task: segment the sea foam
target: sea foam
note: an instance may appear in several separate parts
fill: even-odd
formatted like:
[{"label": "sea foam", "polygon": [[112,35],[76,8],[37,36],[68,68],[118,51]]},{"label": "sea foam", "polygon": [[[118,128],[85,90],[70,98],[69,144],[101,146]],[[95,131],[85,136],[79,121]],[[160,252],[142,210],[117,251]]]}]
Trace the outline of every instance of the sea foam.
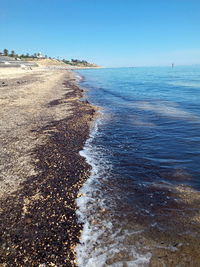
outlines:
[{"label": "sea foam", "polygon": [[[148,266],[151,257],[151,253],[140,254],[136,252],[136,248],[132,244],[125,248],[124,245],[124,240],[129,234],[134,235],[134,231],[130,233],[123,231],[114,227],[113,226],[109,213],[105,214],[104,213],[107,209],[106,201],[101,191],[101,183],[103,179],[108,179],[109,175],[109,171],[113,168],[107,160],[102,149],[93,143],[94,139],[100,137],[98,129],[103,120],[103,113],[101,119],[97,119],[94,123],[90,133],[89,139],[87,140],[83,150],[79,152],[86,160],[88,164],[90,164],[92,168],[90,176],[81,189],[79,193],[80,197],[76,200],[78,208],[77,215],[80,222],[83,223],[83,230],[81,234],[80,241],[76,248],[77,260],[78,267],[104,267],[108,266],[117,267],[123,267],[125,262],[127,267],[143,267]],[[127,252],[124,250],[127,250],[129,255],[127,260],[122,260],[122,255]]]}]

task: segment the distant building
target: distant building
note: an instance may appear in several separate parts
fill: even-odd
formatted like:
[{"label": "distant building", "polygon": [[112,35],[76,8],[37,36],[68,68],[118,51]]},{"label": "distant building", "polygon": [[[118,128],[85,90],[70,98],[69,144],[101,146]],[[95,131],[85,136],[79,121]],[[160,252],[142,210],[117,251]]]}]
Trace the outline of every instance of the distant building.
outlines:
[{"label": "distant building", "polygon": [[46,57],[40,52],[38,53],[36,53],[36,57],[41,59]]}]

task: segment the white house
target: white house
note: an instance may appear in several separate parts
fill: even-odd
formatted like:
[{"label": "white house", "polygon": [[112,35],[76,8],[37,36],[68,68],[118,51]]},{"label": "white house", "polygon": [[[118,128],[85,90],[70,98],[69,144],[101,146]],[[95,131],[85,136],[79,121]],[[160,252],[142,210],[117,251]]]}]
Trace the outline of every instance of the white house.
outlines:
[{"label": "white house", "polygon": [[38,53],[36,53],[36,57],[39,58],[45,58],[45,56],[40,52]]}]

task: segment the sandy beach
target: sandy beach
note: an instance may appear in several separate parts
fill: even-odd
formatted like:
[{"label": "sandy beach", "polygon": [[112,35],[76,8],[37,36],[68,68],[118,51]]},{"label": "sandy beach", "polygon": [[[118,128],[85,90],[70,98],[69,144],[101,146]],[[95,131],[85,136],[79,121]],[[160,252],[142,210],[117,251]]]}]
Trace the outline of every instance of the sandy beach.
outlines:
[{"label": "sandy beach", "polygon": [[0,266],[76,266],[74,248],[77,244],[81,229],[81,225],[77,223],[77,219],[75,214],[76,206],[75,202],[79,189],[89,174],[90,168],[79,154],[88,136],[90,126],[95,110],[87,101],[79,101],[83,93],[76,83],[73,73],[63,70],[37,68],[32,70],[12,69],[0,69],[0,103],[1,129],[0,133],[1,147],[0,203]]}]

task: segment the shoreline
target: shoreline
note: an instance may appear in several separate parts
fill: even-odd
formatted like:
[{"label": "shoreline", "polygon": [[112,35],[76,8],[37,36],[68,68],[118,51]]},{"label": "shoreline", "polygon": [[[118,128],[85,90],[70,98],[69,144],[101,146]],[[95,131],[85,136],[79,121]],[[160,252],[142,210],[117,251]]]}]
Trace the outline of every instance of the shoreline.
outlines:
[{"label": "shoreline", "polygon": [[[83,95],[83,90],[79,88],[74,77],[74,74],[68,71],[63,71],[63,75],[59,76],[59,86],[56,81],[54,86],[61,87],[64,93],[61,97],[57,98],[55,93],[51,96],[51,100],[46,104],[45,108],[58,112],[66,108],[69,109],[67,117],[64,111],[52,120],[46,120],[42,121],[42,116],[40,113],[41,121],[38,128],[37,123],[31,125],[28,134],[33,135],[36,140],[42,140],[39,142],[34,142],[30,150],[30,158],[31,166],[34,170],[33,174],[25,176],[15,190],[11,191],[5,189],[0,200],[1,209],[0,230],[1,236],[0,245],[0,265],[5,266],[76,266],[75,255],[75,247],[78,242],[82,226],[77,220],[76,213],[77,206],[75,201],[77,197],[79,189],[89,176],[91,167],[86,163],[85,158],[81,157],[79,153],[82,149],[89,134],[90,126],[94,116],[95,108],[86,101],[79,101]],[[26,75],[16,79],[19,83],[26,80]],[[3,99],[3,105],[9,105],[9,99]],[[9,78],[3,83],[3,89],[7,81],[9,88]],[[26,82],[34,84],[35,80]],[[20,136],[18,136],[18,146],[20,142]],[[31,71],[27,77],[32,77]],[[22,149],[21,154],[27,151]],[[44,82],[39,78],[40,83]],[[14,82],[13,86],[17,87]]]}]

